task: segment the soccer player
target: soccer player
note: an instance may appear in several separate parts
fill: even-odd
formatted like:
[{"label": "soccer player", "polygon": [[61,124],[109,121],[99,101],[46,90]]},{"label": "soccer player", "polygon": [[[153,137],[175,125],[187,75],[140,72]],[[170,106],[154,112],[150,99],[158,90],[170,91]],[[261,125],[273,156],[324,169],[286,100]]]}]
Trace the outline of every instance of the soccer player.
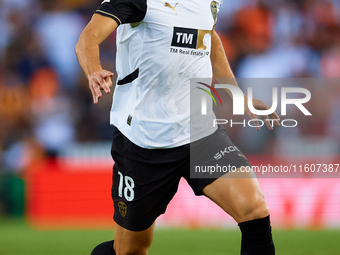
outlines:
[{"label": "soccer player", "polygon": [[[235,148],[223,154],[220,163],[237,167],[250,166],[249,162],[231,142],[222,126],[204,130],[197,130],[201,138],[190,142],[190,100],[190,79],[199,77],[234,78],[218,35],[214,29],[218,9],[222,1],[201,0],[197,1],[176,0],[104,0],[82,33],[76,46],[76,52],[79,62],[89,81],[89,85],[95,105],[102,96],[101,90],[110,93],[112,72],[102,69],[99,56],[99,45],[117,28],[117,84],[114,95],[110,118],[114,129],[111,154],[115,162],[113,169],[112,197],[114,202],[114,219],[117,224],[114,241],[105,242],[94,248],[91,255],[128,254],[146,255],[153,239],[155,219],[164,212],[168,204],[176,192],[180,179],[184,177],[197,195],[204,195],[213,201],[236,220],[242,233],[241,255],[270,255],[275,253],[271,230],[268,208],[254,173],[242,173],[230,172],[219,178],[190,178],[190,153],[195,155],[195,148],[209,148],[213,145],[216,151],[223,151],[227,148]],[[205,151],[199,159],[205,164],[214,163],[214,151]],[[253,99],[253,106],[259,110],[266,110],[270,107],[261,101]],[[245,112],[253,119],[257,118],[245,104]],[[277,113],[272,113],[269,118],[278,119]],[[268,129],[273,128],[266,122]],[[191,143],[196,146],[190,148]]]}]

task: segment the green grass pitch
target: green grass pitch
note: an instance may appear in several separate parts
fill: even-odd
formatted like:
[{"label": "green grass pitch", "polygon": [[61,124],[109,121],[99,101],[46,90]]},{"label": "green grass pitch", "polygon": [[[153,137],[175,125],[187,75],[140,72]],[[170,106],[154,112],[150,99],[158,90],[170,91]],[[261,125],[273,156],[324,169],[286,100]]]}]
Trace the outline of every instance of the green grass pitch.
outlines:
[{"label": "green grass pitch", "polygon": [[[100,242],[113,239],[113,231],[103,230],[34,230],[21,220],[0,220],[0,255],[89,255],[93,247]],[[200,255],[208,255],[212,254],[216,255],[239,254],[240,238],[240,232],[236,229],[231,230],[221,229],[180,229],[158,228],[155,232],[154,241],[149,253],[151,255],[185,255],[189,254]],[[318,231],[304,230],[275,230],[273,234],[276,246],[276,254],[281,255],[336,255],[340,254],[340,230],[322,230]]]}]

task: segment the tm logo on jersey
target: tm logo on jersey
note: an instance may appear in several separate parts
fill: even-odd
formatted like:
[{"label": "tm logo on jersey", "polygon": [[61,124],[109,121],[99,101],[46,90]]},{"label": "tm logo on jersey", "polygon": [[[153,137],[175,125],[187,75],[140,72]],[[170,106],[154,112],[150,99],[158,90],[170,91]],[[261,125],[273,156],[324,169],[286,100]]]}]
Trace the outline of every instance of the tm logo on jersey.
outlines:
[{"label": "tm logo on jersey", "polygon": [[[210,39],[206,37],[211,36],[211,30],[203,30],[188,28],[174,27],[172,41],[171,46],[176,48],[171,48],[169,52],[190,55],[196,55],[200,56],[209,55],[209,51],[206,51],[208,45],[207,44]],[[182,48],[193,49],[191,50],[176,49],[178,48],[176,47]],[[197,51],[198,50],[203,50],[207,52]]]},{"label": "tm logo on jersey", "polygon": [[196,49],[197,47],[198,31],[197,29],[183,28],[178,27],[174,27],[173,37],[171,46],[189,48]]}]

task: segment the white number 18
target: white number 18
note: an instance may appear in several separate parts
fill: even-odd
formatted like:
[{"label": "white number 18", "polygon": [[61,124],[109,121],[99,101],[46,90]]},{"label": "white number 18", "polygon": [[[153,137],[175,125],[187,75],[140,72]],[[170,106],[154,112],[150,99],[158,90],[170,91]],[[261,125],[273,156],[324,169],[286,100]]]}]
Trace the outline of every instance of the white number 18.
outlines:
[{"label": "white number 18", "polygon": [[134,198],[134,190],[133,190],[135,186],[134,180],[131,177],[127,176],[124,177],[122,173],[119,170],[118,172],[119,176],[119,180],[118,193],[119,197],[123,197],[123,190],[124,182],[125,180],[124,196],[127,201],[132,201]]}]

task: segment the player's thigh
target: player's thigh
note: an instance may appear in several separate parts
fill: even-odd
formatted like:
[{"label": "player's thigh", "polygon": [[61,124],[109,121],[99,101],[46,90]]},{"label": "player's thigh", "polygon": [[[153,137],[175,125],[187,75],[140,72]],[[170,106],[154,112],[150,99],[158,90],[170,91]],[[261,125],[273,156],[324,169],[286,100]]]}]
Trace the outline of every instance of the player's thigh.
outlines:
[{"label": "player's thigh", "polygon": [[269,212],[262,192],[258,181],[255,174],[252,172],[241,173],[238,171],[230,172],[219,178],[207,186],[202,190],[204,194],[218,205],[225,211],[235,219],[238,223],[250,220],[262,218],[268,216]]},{"label": "player's thigh", "polygon": [[152,226],[145,230],[141,231],[131,231],[122,227],[117,224],[115,232],[115,237],[114,248],[117,255],[133,254],[140,255],[144,255],[148,253],[148,250],[151,245],[153,239],[154,231],[154,227],[155,223],[153,223]]}]

